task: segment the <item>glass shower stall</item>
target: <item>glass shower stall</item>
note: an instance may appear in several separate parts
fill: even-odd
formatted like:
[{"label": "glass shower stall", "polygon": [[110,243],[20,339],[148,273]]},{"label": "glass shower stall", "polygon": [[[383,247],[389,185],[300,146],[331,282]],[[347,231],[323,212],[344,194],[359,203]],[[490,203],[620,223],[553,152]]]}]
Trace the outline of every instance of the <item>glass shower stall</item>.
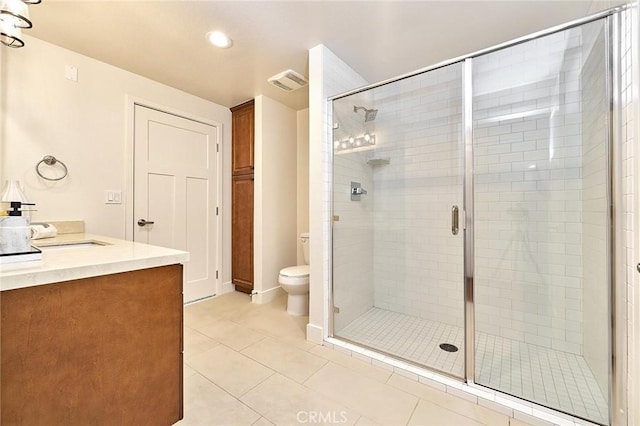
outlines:
[{"label": "glass shower stall", "polygon": [[615,12],[535,35],[396,79],[333,98],[332,229],[332,336],[432,370],[601,424],[610,423],[612,336],[612,242],[611,191],[612,101],[615,52]]}]

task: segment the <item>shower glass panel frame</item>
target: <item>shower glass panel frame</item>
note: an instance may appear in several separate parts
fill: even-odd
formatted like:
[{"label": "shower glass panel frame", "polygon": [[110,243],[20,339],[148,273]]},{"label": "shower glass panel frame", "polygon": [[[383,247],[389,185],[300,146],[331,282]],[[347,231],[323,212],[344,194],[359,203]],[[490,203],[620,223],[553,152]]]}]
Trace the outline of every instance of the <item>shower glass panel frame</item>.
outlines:
[{"label": "shower glass panel frame", "polygon": [[[456,378],[473,386],[486,387],[600,424],[616,423],[625,405],[622,395],[625,379],[623,369],[614,364],[618,336],[625,330],[615,306],[614,158],[617,105],[619,14],[630,6],[623,6],[392,79],[329,98],[329,111],[333,111],[332,183],[332,258],[330,335]],[[410,295],[402,300],[387,289],[385,307],[404,304],[411,318],[393,318],[397,312],[375,312],[372,294],[362,298],[357,285],[347,288],[346,282],[374,285],[374,266],[353,265],[368,257],[383,278],[399,273],[400,264],[393,264],[393,257],[405,255],[411,264],[411,241],[427,240],[419,229],[388,228],[362,242],[358,237],[373,233],[374,224],[393,224],[394,214],[362,220],[363,205],[387,191],[430,169],[423,167],[383,171],[399,159],[392,151],[408,149],[398,144],[400,123],[415,131],[415,123],[399,112],[420,109],[421,90],[437,92],[426,80],[457,69],[460,92],[456,113],[463,119],[446,141],[454,146],[445,162],[454,157],[464,166],[461,174],[451,173],[464,189],[461,198],[444,200],[436,209],[444,212],[448,235],[463,237],[463,249],[451,253],[463,266],[448,277],[460,280],[459,286],[448,289],[459,294],[459,302],[449,307],[463,306],[463,341],[455,369],[443,368],[436,355],[424,358],[403,354],[399,347],[417,354],[426,347],[412,346],[410,339],[432,338],[414,330],[401,342],[386,347],[379,343],[409,324],[430,333],[434,327],[420,308],[420,287],[408,285]],[[592,360],[599,382],[578,380],[559,390],[555,398],[539,398],[539,383],[531,383],[531,393],[509,387],[512,377],[492,377],[481,354],[492,340],[492,353],[503,352],[511,364],[535,369],[541,361],[549,369],[540,380],[553,380],[556,366],[578,374],[577,366],[566,360],[572,355],[583,368],[583,345],[574,342],[587,331],[578,316],[584,290],[574,286],[585,275],[583,265],[600,286],[589,297],[606,301],[604,311],[597,313],[607,325],[598,329],[599,341],[607,347]],[[548,42],[562,44],[550,68],[559,66],[555,79],[536,78],[536,67],[519,66],[530,80],[508,82],[482,60],[518,51],[525,63],[535,46]],[[569,388],[584,386],[601,391],[607,406],[598,410],[581,409]],[[493,281],[514,297],[508,303],[526,307],[521,313],[507,313],[496,306],[497,319],[486,316],[498,294],[490,288]],[[424,206],[409,193],[387,199],[387,208],[420,211]],[[486,189],[504,177],[505,183],[533,181],[528,195]],[[522,106],[506,111],[478,75],[493,75],[493,85],[511,85],[495,91],[498,96]],[[522,131],[546,133],[542,140],[525,141],[502,132],[505,126],[515,124]],[[585,238],[602,243],[604,251],[582,255],[583,226]],[[391,179],[391,183],[355,175],[348,163],[355,161],[357,169]],[[375,124],[375,119],[391,115],[397,122],[393,132]],[[596,133],[588,142],[572,138],[578,125]],[[350,333],[364,312],[370,312],[359,335]],[[581,99],[586,85],[605,98]],[[568,208],[570,221],[555,220],[560,205]],[[394,86],[417,94],[418,101],[393,92]],[[513,282],[524,282],[525,295],[508,288]],[[374,256],[379,242],[391,242],[390,249]],[[442,233],[424,243],[444,247]],[[548,287],[532,286],[526,282],[537,279],[550,282]],[[348,306],[358,300],[361,315],[353,315]],[[526,306],[522,298],[538,299],[538,307]],[[498,330],[501,321],[515,326],[505,332]],[[583,111],[582,102],[595,104],[593,111]],[[599,78],[582,69],[587,66],[602,74]],[[429,152],[413,143],[413,154]],[[493,271],[486,275],[489,260],[494,259]],[[501,339],[487,340],[489,330]],[[384,330],[396,320],[400,328]],[[495,262],[507,262],[510,266],[500,269]],[[539,223],[529,219],[528,214],[538,215]],[[525,336],[533,324],[536,335]],[[445,329],[436,339],[449,337]],[[512,343],[522,336],[522,347]],[[559,258],[569,262],[557,268]],[[490,219],[497,229],[486,228]],[[574,405],[563,403],[562,398],[570,399]],[[339,234],[351,225],[351,233]]]}]

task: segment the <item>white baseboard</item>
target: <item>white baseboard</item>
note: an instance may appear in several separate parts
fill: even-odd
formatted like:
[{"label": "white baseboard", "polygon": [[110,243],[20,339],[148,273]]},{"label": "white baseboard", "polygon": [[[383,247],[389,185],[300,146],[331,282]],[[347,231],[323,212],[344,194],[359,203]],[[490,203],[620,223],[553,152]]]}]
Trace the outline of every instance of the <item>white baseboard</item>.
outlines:
[{"label": "white baseboard", "polygon": [[235,291],[235,285],[231,282],[230,281],[222,284],[221,294],[223,294],[230,293]]},{"label": "white baseboard", "polygon": [[254,292],[252,295],[252,302],[259,304],[269,303],[279,297],[285,293],[280,286],[275,287],[262,292],[258,292],[254,290]]},{"label": "white baseboard", "polygon": [[313,324],[309,323],[307,326],[306,332],[307,340],[314,343],[322,345],[324,340],[324,335],[323,328]]}]

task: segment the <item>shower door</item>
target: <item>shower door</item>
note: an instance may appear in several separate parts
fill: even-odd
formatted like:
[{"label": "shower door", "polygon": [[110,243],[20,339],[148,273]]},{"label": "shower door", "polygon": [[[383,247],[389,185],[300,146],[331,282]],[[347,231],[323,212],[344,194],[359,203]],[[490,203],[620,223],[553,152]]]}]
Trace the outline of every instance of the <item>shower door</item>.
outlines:
[{"label": "shower door", "polygon": [[609,344],[610,340],[608,254],[608,137],[609,101],[607,86],[607,58],[605,20],[600,20],[473,58],[474,237],[475,339],[475,382],[549,407],[601,423],[608,423]]},{"label": "shower door", "polygon": [[334,130],[333,135],[333,335],[402,359],[462,378],[465,372],[463,273],[463,203],[464,163],[462,63],[454,64],[344,97],[333,101]]}]

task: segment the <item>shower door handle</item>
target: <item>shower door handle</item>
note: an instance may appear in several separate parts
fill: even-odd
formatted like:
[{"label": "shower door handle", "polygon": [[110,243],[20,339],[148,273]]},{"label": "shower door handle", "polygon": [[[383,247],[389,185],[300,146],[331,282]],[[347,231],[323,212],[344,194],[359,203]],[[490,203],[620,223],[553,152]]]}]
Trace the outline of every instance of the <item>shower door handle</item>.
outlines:
[{"label": "shower door handle", "polygon": [[451,230],[453,235],[457,235],[459,231],[459,209],[457,205],[453,205],[451,211]]}]

